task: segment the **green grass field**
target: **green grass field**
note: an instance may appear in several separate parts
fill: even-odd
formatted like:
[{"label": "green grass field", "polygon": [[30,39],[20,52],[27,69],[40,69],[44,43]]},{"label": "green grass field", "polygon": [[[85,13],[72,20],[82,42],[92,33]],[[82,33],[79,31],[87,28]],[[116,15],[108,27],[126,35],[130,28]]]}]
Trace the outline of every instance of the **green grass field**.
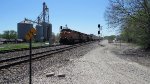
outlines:
[{"label": "green grass field", "polygon": [[[29,43],[24,43],[14,44],[10,43],[8,44],[1,44],[0,47],[0,51],[5,50],[19,49],[22,48],[29,48]],[[43,43],[32,43],[32,47],[45,46],[47,46]]]}]

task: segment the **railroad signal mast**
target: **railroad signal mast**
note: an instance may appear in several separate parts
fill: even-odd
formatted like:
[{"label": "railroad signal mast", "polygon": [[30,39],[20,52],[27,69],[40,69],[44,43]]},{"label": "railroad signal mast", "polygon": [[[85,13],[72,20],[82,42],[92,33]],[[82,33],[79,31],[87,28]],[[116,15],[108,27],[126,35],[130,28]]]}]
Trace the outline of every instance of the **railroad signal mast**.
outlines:
[{"label": "railroad signal mast", "polygon": [[100,42],[100,38],[102,37],[102,27],[99,23],[98,25],[98,30],[99,40]]},{"label": "railroad signal mast", "polygon": [[98,32],[99,38],[99,43],[100,41],[100,27],[101,27],[99,23],[98,25],[98,30],[99,28]]}]

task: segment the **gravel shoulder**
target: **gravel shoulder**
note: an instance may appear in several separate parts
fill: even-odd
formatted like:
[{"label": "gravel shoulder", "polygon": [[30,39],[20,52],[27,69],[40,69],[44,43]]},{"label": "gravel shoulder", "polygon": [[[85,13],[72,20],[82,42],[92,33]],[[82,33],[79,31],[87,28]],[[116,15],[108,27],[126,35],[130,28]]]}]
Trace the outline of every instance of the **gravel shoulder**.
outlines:
[{"label": "gravel shoulder", "polygon": [[[53,67],[49,67],[33,77],[33,82],[36,84],[149,84],[150,82],[150,69],[137,63],[133,61],[129,61],[121,58],[117,55],[111,51],[115,49],[115,48],[112,44],[108,44],[107,41],[103,41],[101,44],[105,45],[103,47],[97,44],[94,45],[98,46],[94,49],[90,51],[86,54],[78,58],[71,58],[69,62],[66,64],[60,67],[53,66],[55,67],[51,68]],[[46,77],[46,74],[54,71],[55,75],[51,77]],[[65,75],[65,77],[58,77],[56,76],[60,73],[66,74]]]},{"label": "gravel shoulder", "polygon": [[129,44],[125,43],[121,44],[121,48],[119,43],[114,43],[110,45],[112,45],[112,46],[111,50],[114,54],[120,58],[130,62],[134,62],[139,64],[140,65],[144,66],[148,68],[150,68],[150,51],[149,51],[142,49],[138,46],[132,45],[134,44]]},{"label": "gravel shoulder", "polygon": [[[100,43],[102,44],[98,44],[98,42],[84,46],[79,47],[62,53],[53,55],[51,58],[40,59],[33,62],[33,77],[32,75],[33,80],[33,84],[149,84],[150,82],[150,68],[147,66],[141,64],[128,58],[129,57],[131,56],[125,55],[124,56],[124,52],[128,49],[128,45],[124,44],[123,43],[124,49],[122,46],[121,50],[118,45],[110,44],[105,40]],[[14,67],[8,70],[0,71],[0,74],[4,75],[0,77],[2,81],[1,83],[12,84],[10,83],[21,84],[28,84],[28,67],[30,67],[26,65],[19,68],[17,66],[15,70],[15,67]],[[51,76],[45,76],[49,73],[55,73]],[[58,76],[59,74],[63,74],[63,76],[59,77]],[[6,74],[1,74],[4,73]],[[20,76],[17,75],[19,74]]]}]

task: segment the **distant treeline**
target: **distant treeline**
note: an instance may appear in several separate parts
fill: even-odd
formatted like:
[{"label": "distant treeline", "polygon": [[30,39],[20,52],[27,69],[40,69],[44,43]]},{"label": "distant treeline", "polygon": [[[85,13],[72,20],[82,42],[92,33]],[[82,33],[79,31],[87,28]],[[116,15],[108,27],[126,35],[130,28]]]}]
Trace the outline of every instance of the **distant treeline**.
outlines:
[{"label": "distant treeline", "polygon": [[150,0],[109,0],[110,2],[110,3],[106,10],[105,14],[105,18],[109,25],[113,28],[119,28],[121,38],[125,41],[134,43],[138,44],[147,49],[150,49]]},{"label": "distant treeline", "polygon": [[105,36],[104,39],[111,40],[115,40],[116,36],[115,35],[111,35],[109,36]]},{"label": "distant treeline", "polygon": [[[17,32],[14,30],[6,30],[5,32],[4,30],[2,34],[0,34],[0,38],[7,39],[18,39],[17,36]],[[58,43],[59,41],[59,33],[55,35],[56,34],[52,32],[52,36],[51,40],[52,38],[52,43]]]},{"label": "distant treeline", "polygon": [[0,38],[9,39],[17,39],[17,32],[13,30],[8,30],[4,31],[1,35],[0,33]]}]

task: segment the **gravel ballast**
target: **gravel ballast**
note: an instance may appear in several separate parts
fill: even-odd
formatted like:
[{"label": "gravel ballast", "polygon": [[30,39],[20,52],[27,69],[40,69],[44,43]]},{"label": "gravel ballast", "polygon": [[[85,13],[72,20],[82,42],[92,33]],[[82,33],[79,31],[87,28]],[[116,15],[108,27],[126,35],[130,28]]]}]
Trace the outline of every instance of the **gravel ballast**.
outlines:
[{"label": "gravel ballast", "polygon": [[[42,72],[44,70],[49,67],[51,67],[52,71],[54,71],[56,67],[61,67],[65,66],[73,60],[81,57],[88,52],[93,49],[97,47],[97,42],[96,42],[94,43],[93,43],[79,47],[66,51],[62,52],[57,54],[51,55],[48,57],[43,58],[35,60],[32,63],[32,71],[33,69],[32,73],[33,77],[34,75],[38,75],[41,74],[37,72]],[[29,63],[23,63],[23,64],[11,67],[7,69],[4,69],[0,70],[0,84],[8,84],[13,83],[18,84],[22,83],[20,84],[28,84],[29,80],[28,82],[29,70]],[[50,72],[44,72],[45,74],[48,73],[52,73]],[[26,52],[28,52],[27,50]]]},{"label": "gravel ballast", "polygon": [[[24,50],[22,51],[11,52],[5,53],[0,53],[0,60],[10,59],[11,58],[18,57],[22,56],[29,55],[29,50]],[[36,49],[32,49],[32,54],[34,54],[38,52],[38,53],[41,52],[47,51],[59,48],[67,47],[71,45],[61,45],[59,46],[48,47]]]},{"label": "gravel ballast", "polygon": [[[132,61],[129,61],[122,59],[116,55],[111,52],[114,47],[106,41],[103,41],[104,47],[103,47],[99,45],[96,49],[92,49],[86,54],[82,56],[74,58],[70,58],[69,61],[66,59],[63,60],[68,62],[65,62],[61,62],[61,65],[59,64],[56,65],[51,67],[48,67],[44,70],[39,71],[36,75],[33,76],[33,83],[36,84],[149,84],[150,82],[150,72],[148,68],[137,63]],[[49,73],[54,71],[55,75],[50,77],[46,77],[47,73]],[[28,80],[27,78],[26,81]]]}]

